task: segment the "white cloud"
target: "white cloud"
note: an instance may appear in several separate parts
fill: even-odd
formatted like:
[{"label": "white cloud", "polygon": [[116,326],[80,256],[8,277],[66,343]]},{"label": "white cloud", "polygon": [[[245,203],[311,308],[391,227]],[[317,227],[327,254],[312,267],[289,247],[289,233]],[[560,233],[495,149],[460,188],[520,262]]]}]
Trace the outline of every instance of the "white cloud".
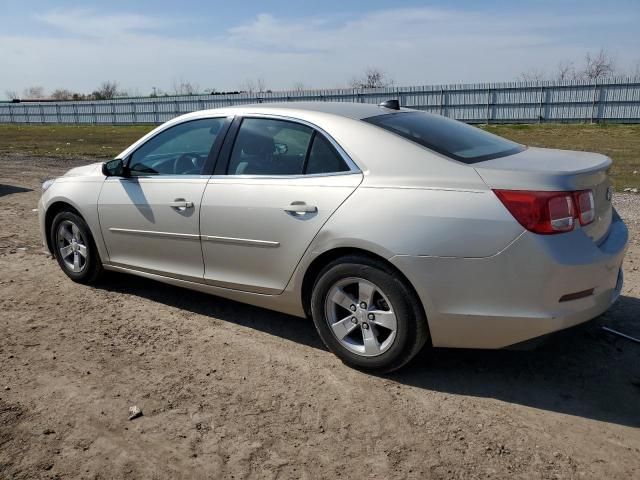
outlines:
[{"label": "white cloud", "polygon": [[100,38],[112,38],[124,34],[143,34],[170,24],[170,20],[137,14],[103,14],[84,9],[86,10],[53,11],[35,16],[35,20],[68,34]]},{"label": "white cloud", "polygon": [[[123,86],[149,92],[152,86],[169,89],[173,79],[182,78],[206,87],[221,90],[237,89],[248,78],[263,77],[272,89],[290,88],[296,81],[318,88],[331,88],[345,85],[348,80],[368,66],[378,66],[386,70],[400,85],[514,80],[520,72],[534,67],[552,69],[562,58],[580,60],[588,49],[601,47],[599,40],[572,35],[572,31],[586,26],[631,28],[624,16],[608,15],[561,18],[551,15],[495,15],[442,9],[420,8],[373,12],[345,21],[321,16],[284,20],[265,13],[213,36],[172,36],[163,32],[187,32],[188,21],[130,14],[102,15],[87,10],[55,11],[37,16],[36,21],[54,33],[34,35],[0,35],[0,55],[5,67],[0,75],[0,95],[6,90],[18,90],[31,85],[42,85],[51,90],[60,87],[89,92],[104,80],[115,79]],[[634,61],[639,45],[622,43],[616,48],[606,45],[617,54],[621,63]]]}]

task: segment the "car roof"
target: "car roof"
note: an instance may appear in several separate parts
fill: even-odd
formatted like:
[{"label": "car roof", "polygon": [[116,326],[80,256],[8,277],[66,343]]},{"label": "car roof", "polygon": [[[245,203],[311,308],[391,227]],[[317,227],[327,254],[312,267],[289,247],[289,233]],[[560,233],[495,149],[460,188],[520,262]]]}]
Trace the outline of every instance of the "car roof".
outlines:
[{"label": "car roof", "polygon": [[340,116],[358,120],[374,116],[392,113],[397,113],[398,111],[373,104],[349,102],[336,102],[320,101],[298,102],[293,101],[289,102],[284,102],[264,103],[224,107],[223,110],[227,111],[236,111],[239,113],[247,113],[258,110],[263,113],[267,113],[271,110],[281,112],[285,110],[292,113],[301,111],[322,113]]}]

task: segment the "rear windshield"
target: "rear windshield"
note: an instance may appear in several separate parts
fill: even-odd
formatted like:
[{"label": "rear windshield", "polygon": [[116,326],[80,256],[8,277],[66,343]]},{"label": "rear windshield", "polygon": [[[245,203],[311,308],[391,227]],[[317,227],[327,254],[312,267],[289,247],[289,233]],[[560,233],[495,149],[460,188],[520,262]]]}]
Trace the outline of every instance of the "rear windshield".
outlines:
[{"label": "rear windshield", "polygon": [[402,112],[400,113],[380,115],[363,119],[367,122],[399,135],[418,144],[458,161],[469,164],[514,154],[524,150],[524,146],[518,144],[458,121],[437,115],[420,112]]}]

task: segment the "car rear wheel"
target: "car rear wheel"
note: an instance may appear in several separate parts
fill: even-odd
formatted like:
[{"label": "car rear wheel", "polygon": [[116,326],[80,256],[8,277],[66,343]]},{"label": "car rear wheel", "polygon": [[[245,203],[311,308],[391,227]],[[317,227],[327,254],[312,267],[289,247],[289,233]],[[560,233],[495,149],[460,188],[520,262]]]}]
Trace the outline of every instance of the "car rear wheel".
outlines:
[{"label": "car rear wheel", "polygon": [[325,345],[345,363],[359,369],[381,373],[388,372],[401,368],[416,355],[428,339],[428,327],[421,307],[413,290],[400,275],[383,262],[362,256],[351,256],[338,259],[326,266],[318,276],[312,292],[311,307],[314,323]]},{"label": "car rear wheel", "polygon": [[84,220],[74,212],[64,211],[57,214],[53,220],[50,233],[54,256],[65,274],[75,282],[87,284],[94,283],[99,277],[102,272],[102,264],[89,228]]}]

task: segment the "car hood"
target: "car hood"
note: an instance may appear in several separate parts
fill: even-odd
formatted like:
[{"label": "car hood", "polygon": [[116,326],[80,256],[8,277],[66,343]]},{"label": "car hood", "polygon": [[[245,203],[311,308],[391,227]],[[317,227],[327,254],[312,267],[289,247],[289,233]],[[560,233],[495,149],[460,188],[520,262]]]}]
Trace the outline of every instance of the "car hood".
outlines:
[{"label": "car hood", "polygon": [[102,176],[102,162],[99,162],[91,164],[73,168],[69,170],[61,176],[66,177],[89,176],[98,175]]}]

